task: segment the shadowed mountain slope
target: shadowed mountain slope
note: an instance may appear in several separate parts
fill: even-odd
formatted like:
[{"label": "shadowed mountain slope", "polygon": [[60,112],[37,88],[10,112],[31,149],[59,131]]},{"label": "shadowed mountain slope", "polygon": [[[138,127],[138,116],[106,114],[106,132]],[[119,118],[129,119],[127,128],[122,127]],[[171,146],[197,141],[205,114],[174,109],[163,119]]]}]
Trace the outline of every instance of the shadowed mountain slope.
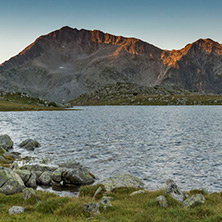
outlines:
[{"label": "shadowed mountain slope", "polygon": [[222,73],[222,45],[209,39],[198,41],[188,45],[182,50],[164,51],[150,44],[144,42],[135,38],[125,38],[121,36],[116,36],[98,31],[79,30],[68,27],[63,27],[61,29],[40,37],[16,56],[7,61],[0,66],[0,91],[6,91],[25,92],[35,96],[39,96],[56,102],[68,101],[77,97],[82,94],[110,84],[115,84],[118,82],[138,84],[142,86],[169,85],[175,85],[184,89],[195,90],[202,92],[208,92],[221,93]]}]

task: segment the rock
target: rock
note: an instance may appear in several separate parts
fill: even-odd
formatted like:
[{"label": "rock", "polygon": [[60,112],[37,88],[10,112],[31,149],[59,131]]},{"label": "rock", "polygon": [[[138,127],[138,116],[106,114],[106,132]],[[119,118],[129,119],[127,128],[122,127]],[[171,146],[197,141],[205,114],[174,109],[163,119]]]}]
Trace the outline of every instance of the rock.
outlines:
[{"label": "rock", "polygon": [[36,173],[33,171],[31,171],[31,175],[27,183],[25,184],[29,187],[36,188],[37,186],[36,179],[37,181]]},{"label": "rock", "polygon": [[104,197],[99,201],[99,204],[105,211],[108,207],[112,207],[111,198],[109,197]]},{"label": "rock", "polygon": [[144,183],[138,178],[134,176],[127,174],[123,174],[125,175],[119,175],[109,178],[108,178],[101,182],[105,187],[106,191],[111,191],[116,188],[125,187],[139,188],[143,188],[144,187]]},{"label": "rock", "polygon": [[8,160],[14,160],[18,157],[17,156],[11,153],[7,152],[3,153],[2,156],[6,158]]},{"label": "rock", "polygon": [[8,195],[14,194],[20,192],[24,189],[25,186],[22,180],[19,175],[12,170],[10,169],[1,167],[0,170],[0,193],[2,193]]},{"label": "rock", "polygon": [[9,136],[7,135],[0,135],[0,147],[7,150],[8,149],[14,148],[13,147],[13,142]]},{"label": "rock", "polygon": [[4,148],[0,147],[0,155],[2,155],[6,152],[7,152]]},{"label": "rock", "polygon": [[19,145],[19,146],[28,150],[33,150],[37,147],[40,147],[41,146],[40,143],[39,143],[36,141],[32,139],[28,139],[24,141]]},{"label": "rock", "polygon": [[83,208],[85,212],[90,214],[91,215],[96,215],[100,214],[99,209],[100,206],[99,203],[91,202],[93,203],[88,203],[84,204]]},{"label": "rock", "polygon": [[174,199],[179,202],[183,202],[185,198],[185,197],[183,193],[176,184],[173,180],[169,179],[166,182],[167,188],[166,193],[172,197]]},{"label": "rock", "polygon": [[193,207],[200,204],[204,204],[205,202],[205,197],[201,194],[196,194],[192,196],[187,199],[183,202],[183,207]]},{"label": "rock", "polygon": [[7,162],[7,160],[2,156],[0,156],[0,162],[3,163]]},{"label": "rock", "polygon": [[17,214],[25,213],[24,212],[24,208],[19,206],[14,206],[10,208],[8,212],[10,216]]},{"label": "rock", "polygon": [[137,190],[139,191],[135,191],[130,194],[130,196],[133,196],[139,194],[143,194],[147,192],[144,190]]},{"label": "rock", "polygon": [[33,188],[25,188],[23,191],[23,199],[26,200],[31,198],[36,195],[36,193]]},{"label": "rock", "polygon": [[38,177],[38,181],[41,183],[39,184],[48,185],[51,183],[51,172],[47,171],[43,172],[39,178]]},{"label": "rock", "polygon": [[68,184],[81,185],[92,184],[94,182],[94,178],[90,172],[85,168],[80,166],[78,166],[73,169],[66,169],[64,173],[63,172],[63,177],[64,183]]},{"label": "rock", "polygon": [[52,180],[58,183],[60,183],[62,180],[62,176],[65,170],[63,170],[65,169],[60,167],[54,171],[51,175]]},{"label": "rock", "polygon": [[167,208],[168,206],[167,200],[165,196],[158,196],[156,199],[156,200],[160,206],[161,207],[163,208]]},{"label": "rock", "polygon": [[31,176],[31,171],[27,170],[14,170],[21,178],[26,185],[29,180]]}]

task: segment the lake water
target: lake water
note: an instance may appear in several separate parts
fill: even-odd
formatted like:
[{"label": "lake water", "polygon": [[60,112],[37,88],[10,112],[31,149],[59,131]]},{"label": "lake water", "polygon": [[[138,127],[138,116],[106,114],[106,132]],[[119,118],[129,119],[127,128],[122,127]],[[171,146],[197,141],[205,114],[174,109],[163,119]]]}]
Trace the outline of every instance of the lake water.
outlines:
[{"label": "lake water", "polygon": [[[38,158],[48,159],[49,163],[55,163],[62,160],[74,160],[88,167],[92,173],[96,175],[98,181],[116,174],[123,173],[130,173],[140,178],[145,182],[148,189],[157,189],[164,186],[166,179],[170,178],[174,180],[185,190],[203,188],[209,191],[222,191],[222,106],[102,106],[96,107],[76,107],[82,109],[82,111],[57,111],[53,112],[49,111],[37,112],[0,112],[0,134],[8,134],[15,141],[14,150],[22,152],[25,155],[34,155]],[[33,138],[37,140],[41,143],[42,147],[38,148],[33,152],[28,153],[18,147],[18,144],[28,138]]]}]

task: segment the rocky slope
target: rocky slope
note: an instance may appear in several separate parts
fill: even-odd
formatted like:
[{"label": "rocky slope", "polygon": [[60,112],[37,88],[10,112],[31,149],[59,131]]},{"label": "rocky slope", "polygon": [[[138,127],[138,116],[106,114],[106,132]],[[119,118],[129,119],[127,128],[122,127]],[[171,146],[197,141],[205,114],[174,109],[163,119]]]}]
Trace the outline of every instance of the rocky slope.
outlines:
[{"label": "rocky slope", "polygon": [[39,96],[57,102],[68,101],[84,93],[87,93],[110,84],[116,84],[117,82],[137,84],[143,86],[149,86],[162,85],[167,88],[170,85],[175,85],[181,88],[203,92],[221,93],[222,73],[222,45],[209,39],[199,40],[192,44],[187,45],[183,50],[164,51],[150,44],[134,38],[127,38],[112,35],[95,30],[93,31],[73,29],[69,27],[63,27],[61,29],[40,37],[33,43],[16,56],[7,61],[0,66],[0,91],[8,91],[25,92],[37,97]]}]

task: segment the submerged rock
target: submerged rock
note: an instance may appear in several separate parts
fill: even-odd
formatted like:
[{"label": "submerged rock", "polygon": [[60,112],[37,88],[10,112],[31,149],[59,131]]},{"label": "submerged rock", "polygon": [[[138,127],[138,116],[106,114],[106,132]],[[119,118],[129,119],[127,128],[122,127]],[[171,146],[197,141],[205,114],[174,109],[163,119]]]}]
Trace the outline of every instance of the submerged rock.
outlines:
[{"label": "submerged rock", "polygon": [[8,213],[9,213],[10,216],[17,214],[25,213],[24,212],[24,207],[18,206],[14,206],[10,208]]},{"label": "submerged rock", "polygon": [[22,191],[25,187],[24,183],[19,175],[12,170],[10,169],[1,167],[0,170],[0,193],[2,193],[8,195],[14,194]]},{"label": "submerged rock", "polygon": [[166,182],[167,187],[165,188],[167,189],[166,192],[169,195],[174,199],[179,202],[183,202],[185,198],[184,194],[183,193],[173,180],[169,179]]},{"label": "submerged rock", "polygon": [[0,135],[0,147],[4,149],[9,149],[13,148],[13,142],[9,136],[5,134],[6,135]]},{"label": "submerged rock", "polygon": [[196,194],[192,196],[187,199],[183,202],[183,207],[193,207],[200,204],[204,204],[205,202],[205,197],[201,194]]},{"label": "submerged rock", "polygon": [[112,177],[108,178],[101,182],[105,187],[106,191],[111,191],[116,188],[125,187],[139,188],[143,188],[144,187],[144,183],[138,178],[134,176],[127,174],[122,174],[124,175],[119,175]]},{"label": "submerged rock", "polygon": [[41,146],[40,143],[35,140],[31,139],[26,139],[28,140],[23,141],[19,146],[28,150],[34,150],[36,148]]}]

